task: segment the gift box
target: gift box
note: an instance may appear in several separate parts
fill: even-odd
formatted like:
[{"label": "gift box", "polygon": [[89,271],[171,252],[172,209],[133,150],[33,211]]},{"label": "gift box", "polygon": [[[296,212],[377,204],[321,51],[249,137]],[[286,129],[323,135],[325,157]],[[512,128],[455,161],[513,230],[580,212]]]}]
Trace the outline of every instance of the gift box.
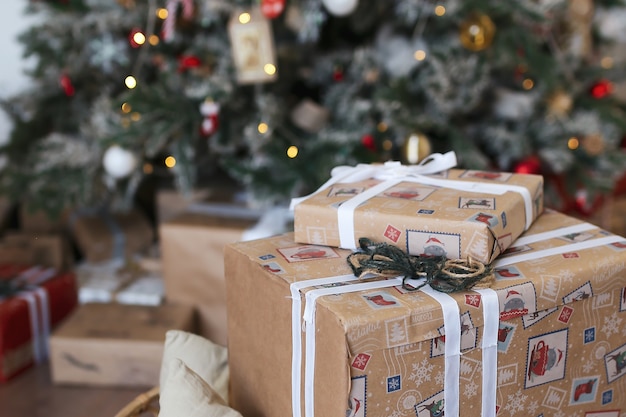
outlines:
[{"label": "gift box", "polygon": [[73,259],[69,243],[63,235],[59,234],[37,234],[26,232],[9,231],[5,233],[0,242],[0,264],[36,265],[53,268],[60,271],[65,270],[69,270],[73,264]]},{"label": "gift box", "polygon": [[96,263],[82,262],[76,266],[75,271],[79,285],[79,300],[81,304],[100,302],[104,303],[117,302],[125,304],[146,305],[160,305],[164,299],[164,285],[160,265],[160,260],[153,258],[137,256],[134,260],[114,259],[104,262]]},{"label": "gift box", "polygon": [[196,309],[198,317],[198,330],[199,334],[223,346],[227,344],[226,305],[223,250],[226,244],[241,240],[243,233],[257,221],[243,218],[229,217],[225,214],[188,212],[180,216],[165,222],[159,226],[159,236],[166,301],[189,305]]},{"label": "gift box", "polygon": [[0,269],[0,326],[0,382],[5,382],[35,364],[46,360],[48,353],[48,340],[51,330],[72,312],[77,303],[77,294],[75,276],[71,273],[58,273],[49,268],[2,265]]},{"label": "gift box", "polygon": [[[358,247],[358,238],[365,237],[402,247],[411,254],[446,255],[450,260],[469,256],[484,263],[490,263],[530,226],[543,209],[543,177],[534,175],[449,169],[429,175],[422,174],[424,166],[402,166],[395,162],[382,165],[361,165],[333,170],[333,177],[311,196],[293,200],[295,241],[351,249]],[[449,153],[439,159],[449,159]]]},{"label": "gift box", "polygon": [[351,252],[330,247],[295,243],[292,234],[228,245],[225,251],[231,388],[229,398],[232,406],[246,416],[312,415],[387,416],[452,416],[539,415],[618,416],[626,410],[626,377],[626,344],[624,337],[626,318],[626,239],[557,212],[547,211],[493,266],[496,279],[492,287],[445,294],[427,286],[412,292],[419,282],[397,278],[356,279],[345,259]]},{"label": "gift box", "polygon": [[49,213],[42,209],[38,209],[27,202],[23,202],[19,205],[18,214],[18,219],[21,231],[33,234],[62,234],[67,232],[68,225],[68,221],[72,211],[68,208],[64,209],[59,213],[55,215]]},{"label": "gift box", "polygon": [[99,303],[81,305],[65,322],[54,331],[50,339],[50,362],[52,381],[57,384],[69,385],[154,387],[159,384],[159,376],[166,331],[171,330],[193,331],[193,309],[187,306],[173,305],[145,306]]},{"label": "gift box", "polygon": [[80,251],[87,261],[95,263],[117,258],[127,258],[145,251],[154,243],[155,233],[152,226],[145,215],[136,209],[127,212],[113,213],[102,211],[97,212],[89,211],[73,213],[70,220],[72,233]]}]

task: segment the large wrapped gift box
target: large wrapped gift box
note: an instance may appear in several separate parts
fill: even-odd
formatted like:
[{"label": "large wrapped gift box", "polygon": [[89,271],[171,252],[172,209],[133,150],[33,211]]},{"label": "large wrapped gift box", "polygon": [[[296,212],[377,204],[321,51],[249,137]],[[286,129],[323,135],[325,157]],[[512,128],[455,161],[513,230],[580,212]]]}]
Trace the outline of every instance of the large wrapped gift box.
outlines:
[{"label": "large wrapped gift box", "polygon": [[46,360],[48,352],[48,340],[51,330],[72,312],[77,304],[77,285],[73,273],[58,273],[49,268],[2,265],[0,269],[0,285],[5,295],[0,290],[0,382],[5,382],[35,364]]},{"label": "large wrapped gift box", "polygon": [[514,246],[493,264],[497,280],[489,289],[472,290],[448,295],[428,288],[407,292],[400,278],[357,280],[345,262],[349,251],[295,243],[291,234],[229,245],[225,254],[227,285],[231,405],[247,417],[292,415],[409,416],[458,415],[463,417],[505,415],[620,416],[626,409],[626,339],[626,239],[551,210],[542,215]]},{"label": "large wrapped gift box", "polygon": [[[367,165],[362,173],[356,166],[346,174],[336,174],[318,191],[308,198],[296,199],[294,209],[294,229],[296,242],[324,245],[352,249],[358,248],[358,238],[365,237],[399,246],[413,254],[445,255],[452,259],[470,256],[484,263],[490,263],[520,235],[543,210],[543,177],[535,175],[452,169],[433,175],[413,175],[407,166],[379,165],[380,172]],[[399,172],[395,178],[383,180],[368,177],[387,175],[388,171]],[[366,177],[358,182],[350,179]]]},{"label": "large wrapped gift box", "polygon": [[199,334],[223,346],[227,344],[226,303],[224,272],[224,245],[241,240],[244,232],[255,224],[254,220],[230,217],[224,214],[218,215],[212,212],[187,212],[159,225],[159,233],[165,296],[166,301],[194,306],[197,312]]},{"label": "large wrapped gift box", "polygon": [[166,331],[171,330],[181,330],[194,332],[192,307],[176,305],[146,306],[98,303],[81,305],[60,327],[55,330],[50,339],[50,364],[53,383],[68,385],[152,387],[158,385]]},{"label": "large wrapped gift box", "polygon": [[154,242],[155,232],[146,215],[138,210],[131,210],[126,212],[112,213],[104,211],[76,211],[70,218],[70,225],[73,236],[81,253],[87,261],[95,263],[117,258],[129,257],[147,251]]}]

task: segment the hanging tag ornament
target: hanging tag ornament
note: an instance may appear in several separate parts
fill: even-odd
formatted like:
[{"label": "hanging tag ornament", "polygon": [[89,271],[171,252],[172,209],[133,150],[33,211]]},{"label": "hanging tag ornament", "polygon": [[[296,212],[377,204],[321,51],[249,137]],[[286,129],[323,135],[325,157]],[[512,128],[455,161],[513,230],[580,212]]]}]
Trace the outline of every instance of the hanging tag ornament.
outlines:
[{"label": "hanging tag ornament", "polygon": [[234,12],[229,22],[228,27],[234,62],[237,72],[237,79],[240,84],[262,83],[274,81],[277,77],[277,70],[273,36],[270,23],[264,16],[259,8],[254,8],[248,11],[239,10]]},{"label": "hanging tag ornament", "polygon": [[261,10],[264,16],[269,19],[273,19],[281,15],[284,10],[285,6],[285,0],[261,0]]}]

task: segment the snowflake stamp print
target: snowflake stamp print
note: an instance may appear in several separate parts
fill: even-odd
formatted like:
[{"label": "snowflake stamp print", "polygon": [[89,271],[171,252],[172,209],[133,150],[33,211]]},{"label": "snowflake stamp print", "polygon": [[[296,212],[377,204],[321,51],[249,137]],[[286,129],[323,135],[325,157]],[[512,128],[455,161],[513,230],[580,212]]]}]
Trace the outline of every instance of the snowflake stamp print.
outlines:
[{"label": "snowflake stamp print", "polygon": [[558,321],[559,321],[565,324],[569,323],[574,311],[574,309],[568,306],[563,306],[563,310],[562,308],[560,315],[559,313]]},{"label": "snowflake stamp print", "polygon": [[518,412],[525,416],[525,408],[526,402],[528,398],[528,395],[522,393],[521,389],[517,389],[519,390],[514,394],[509,394],[505,403],[503,409],[509,412],[511,416],[515,416]]},{"label": "snowflake stamp print", "polygon": [[362,371],[366,368],[369,361],[371,357],[371,355],[364,353],[359,353],[354,359],[351,366]]},{"label": "snowflake stamp print", "polygon": [[401,235],[401,230],[400,230],[396,228],[391,225],[388,225],[385,230],[384,234],[384,238],[385,237],[395,243],[397,243]]}]

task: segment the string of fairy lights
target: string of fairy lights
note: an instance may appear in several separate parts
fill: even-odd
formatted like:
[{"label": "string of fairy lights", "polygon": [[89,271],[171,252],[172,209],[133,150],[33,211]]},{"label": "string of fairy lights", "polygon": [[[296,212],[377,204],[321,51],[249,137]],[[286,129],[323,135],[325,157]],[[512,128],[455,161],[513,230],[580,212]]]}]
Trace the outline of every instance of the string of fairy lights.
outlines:
[{"label": "string of fairy lights", "polygon": [[[155,6],[155,0],[150,0],[150,17],[145,31],[134,29],[129,35],[130,45],[134,48],[141,48],[147,46],[155,46],[173,35],[175,14],[178,6],[193,7],[191,0],[168,0],[167,8]],[[484,50],[492,45],[496,30],[495,24],[487,14],[475,13],[463,20],[459,26],[459,40],[466,49],[476,52]],[[430,17],[440,18],[446,15],[446,7],[438,3],[423,2],[423,7],[430,10],[419,14],[413,34],[414,38],[421,38]],[[556,91],[548,99],[548,107],[553,116],[566,117],[574,105],[571,95],[563,91]],[[408,138],[404,158],[411,163],[417,163],[430,148],[427,137],[421,137],[417,134]],[[613,85],[609,80],[601,79],[591,86],[589,93],[593,98],[600,99],[612,93]],[[578,149],[584,142],[593,148],[593,143],[601,143],[604,139],[599,135],[581,138],[573,136],[565,139],[567,147],[573,151]],[[522,89],[528,91],[535,87],[535,83],[524,64],[519,64],[515,71]],[[412,53],[415,61],[424,61],[428,58],[427,48],[417,47]],[[133,111],[128,103],[123,103],[121,111],[129,116],[130,121],[140,120],[140,114]],[[252,22],[255,17],[247,11],[238,11],[237,20],[242,25]],[[125,77],[124,84],[129,90],[139,87],[139,81],[132,74]],[[260,121],[256,129],[260,135],[266,135],[274,129],[266,122]],[[292,144],[284,151],[288,158],[296,158],[300,151],[297,145]],[[264,72],[269,75],[277,75],[278,69],[274,63],[268,63],[263,66]],[[603,56],[599,63],[602,68],[609,69],[613,66],[613,59],[609,56]],[[169,154],[164,161],[166,168],[174,168],[177,160]],[[152,32],[156,25],[155,19],[161,20],[163,31],[160,37]],[[144,173],[149,174],[154,170],[150,163],[145,163],[143,169]],[[386,123],[380,122],[378,130],[386,129]],[[555,55],[559,55],[562,51],[554,50]],[[392,142],[383,145],[390,148]],[[367,146],[365,137],[362,143]]]}]

